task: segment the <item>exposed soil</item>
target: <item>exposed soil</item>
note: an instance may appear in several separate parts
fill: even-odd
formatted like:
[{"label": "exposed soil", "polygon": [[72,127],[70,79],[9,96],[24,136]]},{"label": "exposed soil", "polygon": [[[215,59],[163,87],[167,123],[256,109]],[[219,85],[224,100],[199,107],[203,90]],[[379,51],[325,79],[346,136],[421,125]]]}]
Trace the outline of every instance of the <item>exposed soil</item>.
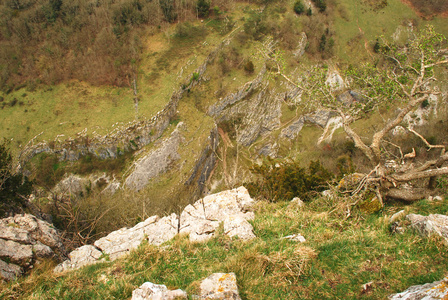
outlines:
[{"label": "exposed soil", "polygon": [[437,16],[448,17],[448,0],[400,0],[404,3],[408,5],[414,9],[417,13],[417,14],[423,18],[431,18]]}]

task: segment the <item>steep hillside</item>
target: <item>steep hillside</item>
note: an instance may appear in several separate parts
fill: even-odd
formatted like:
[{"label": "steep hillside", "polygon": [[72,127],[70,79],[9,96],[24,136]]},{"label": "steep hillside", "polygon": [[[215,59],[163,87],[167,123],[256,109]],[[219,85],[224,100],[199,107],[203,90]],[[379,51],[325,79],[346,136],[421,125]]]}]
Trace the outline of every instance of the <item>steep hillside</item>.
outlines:
[{"label": "steep hillside", "polygon": [[[22,172],[33,181],[35,189],[26,210],[52,221],[64,233],[63,237],[69,249],[88,243],[118,228],[134,225],[152,215],[179,214],[185,206],[204,195],[246,184],[253,196],[270,202],[290,200],[297,195],[310,202],[310,211],[299,216],[283,204],[267,204],[259,208],[261,213],[255,225],[279,211],[278,228],[297,227],[294,218],[318,220],[309,230],[310,235],[328,236],[328,248],[317,243],[304,250],[311,257],[293,262],[301,276],[291,275],[281,262],[295,251],[292,246],[284,253],[275,247],[266,224],[262,225],[258,241],[245,250],[245,246],[235,246],[234,264],[242,258],[265,266],[252,277],[268,274],[272,268],[286,274],[279,291],[262,291],[262,296],[288,297],[288,282],[315,284],[328,289],[319,296],[331,294],[335,284],[349,284],[348,274],[339,279],[335,266],[329,278],[324,275],[329,254],[340,244],[334,237],[341,231],[352,230],[359,236],[380,235],[372,239],[378,258],[362,257],[356,268],[373,261],[381,266],[385,262],[380,252],[384,250],[404,269],[405,264],[393,250],[397,243],[395,236],[389,236],[381,218],[395,210],[395,199],[412,202],[438,195],[445,196],[448,157],[444,150],[448,144],[447,105],[446,41],[437,33],[448,35],[448,23],[439,12],[424,19],[401,0],[375,1],[211,1],[205,9],[195,1],[122,1],[117,2],[2,2],[1,49],[0,135],[8,140],[14,159],[14,171]],[[341,216],[336,202],[319,198],[322,191],[339,183],[341,197],[363,195],[368,207],[353,219]],[[413,245],[414,235],[399,236],[413,249],[402,249],[409,257],[423,250],[426,241],[419,240]],[[379,273],[381,291],[371,297],[393,292],[407,284],[407,276],[391,288],[387,287]],[[264,282],[248,283],[246,298],[257,298],[256,289]],[[358,246],[360,242],[344,235],[341,245]],[[429,278],[434,279],[443,273],[435,262],[427,269],[438,269]],[[181,249],[195,247],[180,240],[172,243]],[[246,256],[251,246],[259,249],[255,257]],[[329,233],[323,230],[328,219],[335,229]],[[446,213],[443,205],[435,204],[435,212]],[[427,251],[427,255],[435,255],[438,243]],[[296,295],[312,297],[300,287]],[[152,248],[140,250],[161,252],[160,257],[171,255]],[[342,178],[353,172],[354,183]],[[129,294],[122,281],[120,295]],[[359,283],[350,286],[352,298]],[[361,229],[366,226],[375,228],[366,233]],[[219,238],[213,243],[232,243]],[[383,238],[390,244],[382,249]],[[361,203],[351,203],[359,209]]]}]

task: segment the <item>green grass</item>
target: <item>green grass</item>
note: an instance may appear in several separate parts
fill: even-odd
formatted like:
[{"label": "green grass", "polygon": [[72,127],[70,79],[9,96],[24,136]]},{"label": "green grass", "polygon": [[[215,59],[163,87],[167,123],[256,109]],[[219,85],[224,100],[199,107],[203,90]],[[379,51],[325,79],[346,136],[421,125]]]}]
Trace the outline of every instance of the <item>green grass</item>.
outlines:
[{"label": "green grass", "polygon": [[[405,26],[410,22],[413,22],[415,26],[414,31],[417,26],[422,28],[426,24],[433,24],[438,32],[448,35],[448,27],[446,19],[438,17],[431,20],[421,20],[410,7],[399,0],[387,0],[388,5],[385,8],[375,11],[363,1],[351,0],[343,0],[338,3],[336,11],[339,16],[334,18],[334,29],[336,33],[336,52],[338,57],[349,63],[353,63],[361,59],[366,59],[369,57],[368,52],[372,52],[372,46],[376,38],[383,36],[389,40],[400,25]],[[368,50],[364,47],[367,42]],[[356,52],[356,56],[352,55]]]},{"label": "green grass", "polygon": [[[259,202],[256,207],[256,219],[252,222],[257,239],[247,242],[231,239],[221,233],[205,244],[190,243],[186,237],[177,237],[160,248],[144,244],[124,259],[95,265],[61,275],[51,274],[52,262],[46,262],[36,267],[29,276],[8,284],[3,284],[0,296],[6,299],[128,299],[132,291],[146,281],[167,285],[171,289],[180,288],[186,290],[190,295],[197,290],[199,281],[214,272],[235,272],[241,297],[247,299],[384,299],[390,294],[401,291],[412,285],[439,280],[448,275],[445,267],[448,263],[448,258],[445,253],[445,246],[439,238],[422,238],[410,230],[401,235],[389,233],[386,219],[393,213],[404,208],[403,204],[395,203],[387,206],[382,212],[368,216],[354,209],[351,217],[346,219],[342,209],[348,200],[340,199],[333,201],[317,198],[300,208],[285,202],[273,203]],[[441,202],[422,201],[406,207],[410,212],[424,213],[446,213],[448,209],[448,198]],[[307,240],[303,245],[279,238],[294,233],[301,233]],[[372,288],[363,292],[362,285],[372,281]]]}]

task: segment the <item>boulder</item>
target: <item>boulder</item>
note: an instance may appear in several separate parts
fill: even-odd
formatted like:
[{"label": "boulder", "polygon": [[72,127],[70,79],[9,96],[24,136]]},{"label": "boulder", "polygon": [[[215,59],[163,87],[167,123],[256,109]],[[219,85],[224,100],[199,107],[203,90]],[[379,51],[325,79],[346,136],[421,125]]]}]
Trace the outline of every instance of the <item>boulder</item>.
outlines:
[{"label": "boulder", "polygon": [[329,86],[332,91],[336,91],[343,90],[346,86],[346,85],[343,78],[342,77],[336,69],[333,69],[328,72],[327,79],[325,83]]},{"label": "boulder", "polygon": [[137,289],[132,292],[132,300],[168,300],[183,299],[187,299],[187,293],[179,289],[175,290],[168,290],[165,285],[160,285],[149,282],[146,282]]},{"label": "boulder", "polygon": [[0,260],[0,278],[1,278],[7,281],[11,281],[14,280],[23,273],[23,271],[21,267],[17,265],[9,263],[4,262],[3,260]]},{"label": "boulder", "polygon": [[140,245],[145,236],[144,228],[154,223],[158,220],[158,216],[153,216],[131,228],[122,228],[113,232],[102,238],[101,238],[93,243],[97,248],[102,250],[106,254],[108,254],[110,259],[114,260],[123,255],[123,254],[127,254],[130,250],[135,249]]},{"label": "boulder", "polygon": [[406,216],[407,220],[411,222],[410,227],[417,231],[420,235],[425,236],[429,236],[435,234],[441,236],[445,241],[448,245],[448,216],[444,215],[436,214],[430,214],[429,216],[425,216],[414,214],[410,214]]},{"label": "boulder", "polygon": [[6,257],[10,259],[10,261],[16,264],[23,266],[28,266],[31,262],[33,258],[32,245],[24,245],[13,241],[9,241],[0,239],[0,257],[2,258]]},{"label": "boulder", "polygon": [[29,214],[19,214],[12,217],[5,218],[0,220],[0,258],[3,259],[0,267],[1,271],[0,277],[6,280],[10,280],[23,273],[35,263],[38,259],[46,257],[60,257],[64,255],[65,251],[58,233],[52,225]]},{"label": "boulder", "polygon": [[422,299],[427,300],[448,299],[448,277],[445,277],[443,280],[421,285],[412,286],[403,292],[395,294],[389,296],[388,299],[393,300],[418,300]]},{"label": "boulder", "polygon": [[213,236],[220,223],[223,223],[225,233],[232,237],[237,236],[241,239],[245,240],[254,238],[253,229],[248,220],[254,219],[254,213],[249,211],[252,210],[253,201],[248,192],[243,186],[238,188],[207,196],[186,207],[180,217],[180,233],[189,235],[191,241],[205,241]]},{"label": "boulder", "polygon": [[68,270],[77,269],[84,266],[94,264],[100,262],[100,257],[104,254],[95,247],[91,245],[85,245],[76,249],[69,254],[69,260],[67,260],[55,267],[54,272],[59,273],[63,272]]},{"label": "boulder", "polygon": [[240,300],[240,298],[235,273],[214,273],[202,281],[200,285],[200,294],[198,299],[227,299]]}]

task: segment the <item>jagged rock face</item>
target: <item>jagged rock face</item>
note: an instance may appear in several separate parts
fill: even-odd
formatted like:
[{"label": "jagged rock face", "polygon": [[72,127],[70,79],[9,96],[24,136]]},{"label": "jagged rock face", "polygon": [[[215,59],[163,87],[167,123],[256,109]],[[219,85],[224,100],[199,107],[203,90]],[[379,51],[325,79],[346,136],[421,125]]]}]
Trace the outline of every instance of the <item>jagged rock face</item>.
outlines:
[{"label": "jagged rock face", "polygon": [[0,220],[0,268],[1,278],[7,280],[11,280],[20,275],[34,264],[39,258],[50,257],[59,257],[63,255],[65,251],[59,235],[52,225],[33,216],[28,214],[24,214],[6,218]]},{"label": "jagged rock face", "polygon": [[187,293],[179,289],[175,290],[168,290],[166,286],[164,285],[155,284],[150,282],[146,282],[137,289],[132,292],[132,300],[157,300],[155,299],[164,300],[187,299]]},{"label": "jagged rock face", "polygon": [[414,214],[410,214],[405,217],[411,222],[410,227],[414,229],[423,236],[429,236],[435,234],[440,236],[445,239],[445,243],[448,243],[448,216],[437,214],[430,214],[429,216],[425,216]]},{"label": "jagged rock face", "polygon": [[422,299],[429,300],[444,299],[448,299],[448,277],[445,277],[443,280],[431,283],[420,285],[412,286],[403,292],[395,294],[389,296],[388,299],[393,300],[418,300]]},{"label": "jagged rock face", "polygon": [[305,32],[300,33],[300,37],[296,48],[293,53],[294,57],[296,58],[300,58],[305,52],[305,51],[307,44],[308,41],[307,36]]},{"label": "jagged rock face", "polygon": [[202,281],[200,285],[200,294],[197,299],[227,299],[240,300],[236,277],[234,273],[214,273]]},{"label": "jagged rock face", "polygon": [[163,141],[159,147],[151,152],[147,155],[135,162],[135,169],[127,178],[125,182],[126,186],[134,190],[140,190],[146,186],[151,179],[165,172],[174,161],[180,159],[178,152],[179,147],[182,140],[182,136],[179,129],[182,128],[183,124],[182,122],[177,125],[177,128],[172,133],[170,137]]},{"label": "jagged rock face", "polygon": [[80,198],[87,194],[89,191],[98,190],[102,192],[110,194],[114,194],[119,187],[120,187],[120,183],[116,179],[112,179],[104,173],[100,175],[91,175],[87,177],[81,177],[81,176],[72,174],[66,175],[66,177],[56,184],[56,185],[51,192],[59,198],[65,197],[76,198]]},{"label": "jagged rock face", "polygon": [[185,185],[190,185],[195,182],[197,185],[197,192],[201,197],[206,191],[206,183],[208,179],[209,179],[216,164],[216,151],[219,143],[219,139],[217,127],[212,129],[208,138],[208,143],[204,148],[199,158],[196,162],[192,172],[189,178],[185,183]]},{"label": "jagged rock face", "polygon": [[53,190],[53,193],[63,196],[74,197],[80,197],[86,193],[88,185],[90,184],[90,180],[76,175],[70,174],[65,178],[58,183]]},{"label": "jagged rock face", "polygon": [[323,128],[326,127],[330,119],[336,115],[332,112],[323,110],[301,116],[295,121],[290,125],[282,130],[280,136],[286,138],[291,139],[295,139],[302,129],[305,124],[311,124],[316,125]]},{"label": "jagged rock face", "polygon": [[158,246],[171,239],[179,233],[189,235],[190,240],[194,242],[204,242],[213,236],[221,223],[223,223],[224,233],[232,237],[237,236],[243,240],[255,238],[252,227],[248,220],[253,219],[254,215],[251,211],[253,201],[248,192],[243,186],[235,189],[208,196],[196,202],[192,205],[188,205],[181,214],[180,219],[175,213],[162,218],[153,216],[131,228],[122,228],[96,241],[93,246],[84,246],[75,250],[69,255],[70,259],[57,266],[54,272],[62,272],[67,270],[76,269],[85,265],[96,263],[103,253],[108,255],[110,260],[114,260],[136,249],[146,238],[149,244]]}]

